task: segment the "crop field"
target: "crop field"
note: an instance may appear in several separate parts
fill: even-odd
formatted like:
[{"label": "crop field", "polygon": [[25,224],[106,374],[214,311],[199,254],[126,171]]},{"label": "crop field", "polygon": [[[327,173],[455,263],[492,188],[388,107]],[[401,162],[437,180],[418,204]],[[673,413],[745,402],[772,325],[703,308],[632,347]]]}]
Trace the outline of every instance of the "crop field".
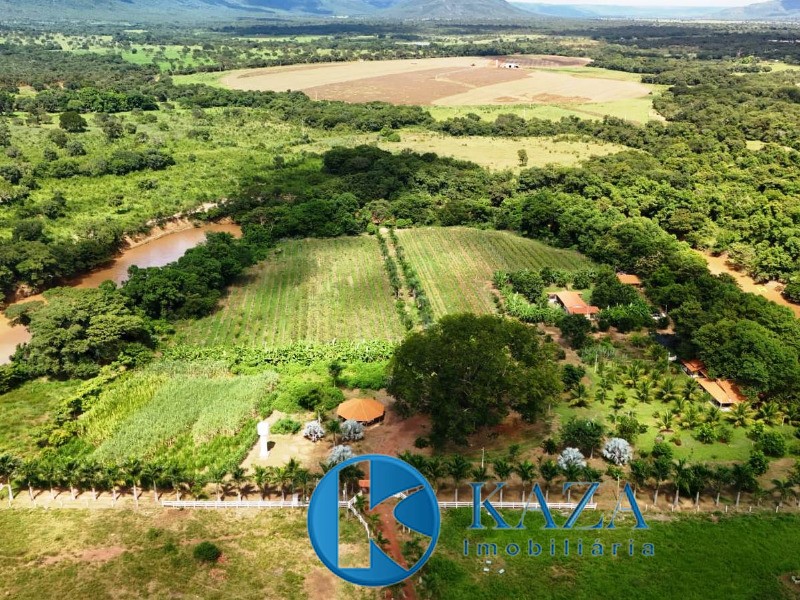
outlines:
[{"label": "crop field", "polygon": [[[287,89],[302,90],[313,98],[361,102],[377,100],[401,104],[460,106],[467,105],[563,104],[582,104],[646,98],[652,93],[651,88],[629,77],[607,76],[602,71],[583,67],[585,59],[574,59],[574,64],[553,63],[555,68],[548,69],[545,61],[523,56],[517,61],[521,68],[503,68],[503,59],[459,57],[453,58],[318,64],[236,71],[222,78],[223,84],[233,89],[282,91]],[[526,59],[531,65],[526,68]]]},{"label": "crop field", "polygon": [[602,156],[626,150],[623,146],[593,142],[562,140],[550,138],[522,138],[514,139],[479,137],[464,139],[449,136],[424,133],[403,135],[401,143],[384,143],[379,145],[387,150],[407,148],[419,153],[433,152],[439,155],[448,156],[470,161],[494,169],[507,169],[520,167],[518,151],[524,149],[528,156],[527,167],[542,167],[549,164],[573,166],[584,160],[594,156]]},{"label": "crop field", "polygon": [[250,271],[248,278],[243,284],[232,289],[219,310],[210,317],[184,325],[179,336],[194,344],[241,344],[259,346],[277,346],[300,340],[320,341],[380,339],[400,339],[403,330],[396,313],[391,290],[383,265],[377,242],[373,237],[297,240],[284,243],[273,256]]},{"label": "crop field", "polygon": [[397,231],[397,235],[409,261],[418,273],[437,317],[444,314],[462,312],[489,313],[494,311],[491,279],[494,272],[498,270],[538,269],[546,265],[567,270],[575,270],[588,266],[589,261],[576,252],[553,248],[536,241],[522,238],[503,231],[487,231],[456,227],[447,229],[429,228]]}]

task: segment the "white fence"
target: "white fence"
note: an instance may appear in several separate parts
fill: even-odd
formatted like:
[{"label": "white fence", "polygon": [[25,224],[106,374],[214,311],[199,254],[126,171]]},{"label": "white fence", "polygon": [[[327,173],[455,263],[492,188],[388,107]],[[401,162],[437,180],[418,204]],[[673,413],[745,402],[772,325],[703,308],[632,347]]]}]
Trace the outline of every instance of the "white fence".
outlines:
[{"label": "white fence", "polygon": [[[284,501],[212,500],[161,500],[161,505],[166,508],[224,509],[251,508],[265,509],[274,508],[307,508],[309,503],[298,499]],[[492,506],[498,509],[518,509],[539,510],[541,506],[537,503],[513,502],[492,502]],[[439,507],[443,509],[456,508],[472,508],[472,501],[439,501]],[[548,510],[573,510],[578,504],[571,502],[547,503]],[[348,501],[339,501],[339,507],[347,509],[356,514],[368,530],[368,526],[354,507],[356,497]],[[588,510],[596,510],[597,503],[589,503],[584,508]]]}]

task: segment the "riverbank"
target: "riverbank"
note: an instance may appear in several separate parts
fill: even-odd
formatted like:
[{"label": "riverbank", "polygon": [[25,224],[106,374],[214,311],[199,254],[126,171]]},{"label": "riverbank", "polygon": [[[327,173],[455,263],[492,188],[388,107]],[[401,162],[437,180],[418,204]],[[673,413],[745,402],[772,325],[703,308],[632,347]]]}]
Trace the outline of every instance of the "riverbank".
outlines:
[{"label": "riverbank", "polygon": [[[200,223],[187,218],[177,218],[154,228],[146,234],[126,239],[122,250],[104,266],[65,283],[64,286],[82,288],[97,287],[104,281],[111,280],[119,284],[127,278],[128,270],[132,265],[143,268],[163,266],[177,260],[188,250],[203,242],[207,233],[214,232],[230,233],[236,237],[241,237],[241,227],[227,220],[216,223]],[[19,326],[12,326],[4,314],[0,314],[0,364],[8,363],[17,346],[28,341],[31,337],[26,328]],[[35,301],[42,298],[41,294],[17,297],[14,302],[3,309],[4,310],[15,303]]]}]

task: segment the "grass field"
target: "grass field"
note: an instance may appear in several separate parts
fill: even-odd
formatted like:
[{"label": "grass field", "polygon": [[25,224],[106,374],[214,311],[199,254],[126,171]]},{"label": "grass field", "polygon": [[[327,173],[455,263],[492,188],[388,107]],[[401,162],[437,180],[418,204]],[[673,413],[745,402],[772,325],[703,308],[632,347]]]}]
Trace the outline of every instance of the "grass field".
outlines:
[{"label": "grass field", "polygon": [[0,453],[9,452],[17,456],[28,457],[38,450],[34,438],[35,428],[48,422],[50,416],[61,400],[78,388],[79,382],[72,381],[62,382],[56,381],[34,380],[16,389],[0,396]]},{"label": "grass field", "polygon": [[569,270],[574,270],[587,266],[590,262],[577,253],[553,248],[539,242],[527,239],[503,231],[485,231],[466,228],[425,228],[399,231],[398,236],[410,262],[419,274],[436,316],[458,312],[488,313],[494,310],[491,289],[491,277],[496,270],[516,270],[524,268],[540,268],[546,265]]},{"label": "grass field", "polygon": [[[620,523],[616,530],[553,532],[540,530],[541,520],[531,515],[527,530],[498,531],[489,529],[479,532],[468,531],[471,514],[465,510],[446,512],[443,530],[436,552],[426,568],[425,578],[435,597],[443,599],[480,598],[528,598],[535,589],[536,596],[556,600],[574,600],[623,597],[633,600],[659,598],[749,600],[774,600],[797,597],[797,585],[790,582],[790,575],[798,575],[800,568],[800,539],[797,535],[800,519],[796,515],[680,518],[669,522],[651,521],[649,530],[632,532],[629,523]],[[501,550],[490,564],[475,555],[475,543],[495,542]],[[528,539],[542,544],[548,550],[539,557],[527,556]],[[588,555],[590,547],[597,539],[604,545],[605,553],[601,558]],[[520,544],[522,552],[514,558],[506,557],[503,549],[510,543]],[[654,543],[654,557],[641,557],[641,543]],[[613,542],[621,543],[625,554],[615,557],[608,555]],[[464,538],[471,540],[472,551],[468,559],[463,556]],[[548,555],[550,539],[555,539],[559,547],[554,558]],[[570,539],[572,550],[570,557],[563,557],[563,542]],[[633,557],[627,555],[628,539],[633,539],[637,550]],[[578,538],[583,538],[583,557],[575,556]]]},{"label": "grass field", "polygon": [[[0,510],[0,527],[4,532],[0,596],[22,599],[50,598],[55,590],[65,597],[119,598],[124,597],[248,598],[332,598],[375,599],[377,592],[344,584],[321,565],[308,542],[303,511],[159,511],[144,509],[137,512],[122,510]],[[523,598],[536,597],[570,600],[623,597],[634,600],[658,598],[749,600],[776,600],[793,598],[790,576],[800,571],[800,541],[797,536],[800,519],[795,515],[748,515],[732,517],[685,517],[666,521],[650,519],[648,531],[631,532],[630,521],[618,523],[618,529],[587,532],[543,532],[535,515],[529,517],[527,530],[467,532],[471,514],[466,510],[444,512],[442,532],[436,551],[422,573],[426,593],[435,598]],[[526,556],[528,538],[547,546],[551,538],[561,544],[568,538],[572,545],[571,556]],[[342,520],[342,556],[355,559],[361,548],[361,532],[353,520]],[[223,560],[213,565],[200,564],[191,556],[193,546],[201,541],[212,541],[223,551]],[[489,564],[474,555],[476,543],[497,543],[499,551]],[[627,556],[629,538],[640,548],[642,543],[654,544],[654,557]],[[514,559],[504,555],[508,543],[519,543],[524,550]],[[586,556],[595,540],[604,544],[604,557]],[[613,542],[622,543],[620,556],[609,555]],[[463,556],[463,539],[472,543],[470,557]],[[583,539],[584,556],[576,556],[577,539]]]},{"label": "grass field", "polygon": [[211,316],[185,325],[181,330],[181,337],[192,343],[209,344],[281,345],[299,340],[324,341],[334,340],[397,339],[402,336],[403,330],[396,313],[391,291],[375,237],[297,240],[284,243],[270,259],[252,269],[246,282],[232,289],[220,310]]},{"label": "grass field", "polygon": [[466,160],[494,169],[520,169],[518,151],[523,148],[528,154],[527,167],[542,167],[549,164],[572,166],[594,156],[602,156],[626,150],[623,146],[584,141],[567,141],[544,137],[515,139],[480,137],[461,138],[427,133],[409,133],[401,135],[401,143],[391,143],[385,142],[379,145],[386,150],[409,149],[419,153],[433,152],[440,155]]},{"label": "grass field", "polygon": [[[125,597],[231,599],[374,598],[374,592],[346,584],[328,572],[316,558],[306,532],[305,513],[301,511],[144,511],[124,510],[0,510],[0,528],[3,532],[0,596],[19,600],[49,598],[56,593],[64,597],[106,599]],[[343,558],[363,561],[363,530],[355,520],[343,520],[341,529]],[[223,551],[222,560],[212,565],[200,563],[192,557],[192,550],[200,541],[212,541]]]}]

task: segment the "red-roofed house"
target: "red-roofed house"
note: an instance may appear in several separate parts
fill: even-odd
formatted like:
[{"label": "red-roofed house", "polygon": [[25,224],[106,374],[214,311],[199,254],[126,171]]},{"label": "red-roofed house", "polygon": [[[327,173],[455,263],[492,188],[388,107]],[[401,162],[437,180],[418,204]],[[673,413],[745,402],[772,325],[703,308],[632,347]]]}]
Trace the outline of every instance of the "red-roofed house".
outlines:
[{"label": "red-roofed house", "polygon": [[596,315],[601,311],[598,307],[589,305],[585,302],[580,294],[576,292],[566,291],[562,291],[550,295],[550,300],[559,305],[567,314],[574,315],[583,315],[590,319]]}]

